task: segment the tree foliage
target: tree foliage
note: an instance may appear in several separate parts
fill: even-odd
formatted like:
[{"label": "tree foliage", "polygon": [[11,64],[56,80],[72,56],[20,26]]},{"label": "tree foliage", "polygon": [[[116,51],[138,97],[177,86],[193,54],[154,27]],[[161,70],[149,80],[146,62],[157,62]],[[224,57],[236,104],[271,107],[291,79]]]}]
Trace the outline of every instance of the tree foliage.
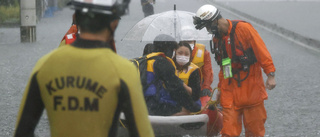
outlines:
[{"label": "tree foliage", "polygon": [[18,6],[19,4],[19,0],[0,0],[0,6]]}]

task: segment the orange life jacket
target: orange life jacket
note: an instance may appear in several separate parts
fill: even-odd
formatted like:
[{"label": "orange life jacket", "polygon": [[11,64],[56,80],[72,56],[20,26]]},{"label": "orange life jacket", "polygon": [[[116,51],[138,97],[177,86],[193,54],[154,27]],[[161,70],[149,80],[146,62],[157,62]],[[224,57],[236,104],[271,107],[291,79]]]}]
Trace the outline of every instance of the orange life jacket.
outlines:
[{"label": "orange life jacket", "polygon": [[65,35],[65,39],[64,37],[65,41],[66,44],[71,44],[72,43],[76,40],[76,36],[75,33],[73,33]]},{"label": "orange life jacket", "polygon": [[199,67],[200,69],[204,64],[204,59],[205,45],[196,43],[195,46],[195,48],[192,53],[192,58],[193,56],[192,63],[193,63]]}]

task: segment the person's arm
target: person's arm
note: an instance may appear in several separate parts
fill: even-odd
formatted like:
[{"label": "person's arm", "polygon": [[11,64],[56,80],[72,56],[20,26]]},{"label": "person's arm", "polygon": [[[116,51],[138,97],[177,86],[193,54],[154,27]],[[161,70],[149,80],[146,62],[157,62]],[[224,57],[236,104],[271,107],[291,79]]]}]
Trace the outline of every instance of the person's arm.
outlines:
[{"label": "person's arm", "polygon": [[40,91],[39,82],[37,78],[37,75],[41,67],[45,62],[54,52],[53,50],[51,53],[47,54],[37,61],[37,62],[32,71],[31,76],[27,85],[25,89],[24,95],[23,95],[20,107],[17,118],[14,136],[17,137],[21,137],[19,136],[26,137],[30,137],[34,136],[34,132],[35,128],[38,123],[44,109],[44,104],[40,94]]},{"label": "person's arm", "polygon": [[122,111],[124,112],[127,124],[128,124],[129,133],[131,137],[153,137],[154,135],[149,118],[148,117],[148,113],[145,100],[143,95],[142,86],[138,75],[137,70],[133,64],[131,65],[133,66],[128,66],[126,72],[122,72],[125,76],[124,78],[120,80],[120,81],[119,104]]},{"label": "person's arm", "polygon": [[266,85],[267,89],[271,90],[276,86],[275,75],[273,75],[274,73],[273,74],[269,73],[268,76],[267,80],[266,81]]},{"label": "person's arm", "polygon": [[216,95],[216,99],[219,103],[220,102],[220,98],[221,92],[220,94],[221,89],[221,82],[224,78],[222,69],[220,69],[218,76],[219,78],[218,87],[220,90],[220,92],[219,90]]},{"label": "person's arm", "polygon": [[44,109],[44,105],[42,100],[41,98],[40,91],[36,76],[37,76],[37,72],[33,74],[31,79],[25,90],[20,107],[16,123],[16,127],[14,136],[17,137],[33,137],[35,128],[38,123]]},{"label": "person's arm", "polygon": [[258,63],[260,64],[263,69],[263,70],[267,76],[270,72],[275,72],[275,69],[272,58],[264,42],[258,33],[250,24],[246,23],[242,23],[243,25],[238,24],[236,31],[237,29],[237,37],[239,37],[242,43],[246,43],[246,45],[250,45],[251,46],[253,50]]},{"label": "person's arm", "polygon": [[200,107],[196,104],[194,102],[191,97],[184,88],[183,86],[183,82],[175,75],[175,69],[171,63],[167,60],[165,58],[161,58],[157,60],[156,60],[154,64],[154,69],[156,76],[157,76],[162,80],[164,81],[165,86],[173,100],[177,101],[180,104],[188,110],[192,112],[196,112],[200,110]]},{"label": "person's arm", "polygon": [[213,71],[212,67],[210,54],[209,51],[205,50],[204,55],[204,64],[201,68],[203,78],[203,82],[201,86],[201,90],[208,89],[211,91],[212,91],[211,85],[213,81]]},{"label": "person's arm", "polygon": [[189,95],[192,95],[192,88],[187,85],[184,83],[183,84],[184,88],[185,88]]},{"label": "person's arm", "polygon": [[276,69],[275,69],[272,58],[264,42],[258,33],[251,25],[247,23],[243,23],[242,27],[241,25],[238,31],[238,34],[246,34],[241,38],[245,40],[246,44],[251,45],[258,63],[260,64],[263,69],[264,73],[268,76],[268,78],[266,82],[266,85],[269,90],[273,89],[276,85],[276,83],[274,77],[275,76],[270,76],[271,71],[272,72],[274,73]]},{"label": "person's arm", "polygon": [[201,70],[197,69],[196,70],[192,72],[189,78],[188,86],[191,87],[192,91],[192,99],[195,101],[199,100],[201,91],[200,82],[200,71]]}]

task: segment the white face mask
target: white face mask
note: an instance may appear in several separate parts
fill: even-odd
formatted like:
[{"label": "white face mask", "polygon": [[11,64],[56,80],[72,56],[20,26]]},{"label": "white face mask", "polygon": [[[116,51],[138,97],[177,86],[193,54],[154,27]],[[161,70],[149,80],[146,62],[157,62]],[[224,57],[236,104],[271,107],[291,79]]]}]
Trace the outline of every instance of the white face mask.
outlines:
[{"label": "white face mask", "polygon": [[193,51],[195,45],[193,44],[191,44],[189,43],[190,46]]},{"label": "white face mask", "polygon": [[188,63],[190,59],[190,57],[180,55],[176,55],[176,62],[180,65],[182,66]]}]

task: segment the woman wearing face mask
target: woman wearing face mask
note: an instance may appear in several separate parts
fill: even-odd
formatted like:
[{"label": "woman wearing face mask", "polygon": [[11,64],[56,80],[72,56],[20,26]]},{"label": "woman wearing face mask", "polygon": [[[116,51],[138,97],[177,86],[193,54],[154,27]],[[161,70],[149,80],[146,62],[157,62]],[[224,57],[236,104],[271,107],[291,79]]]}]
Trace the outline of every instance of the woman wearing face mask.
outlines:
[{"label": "woman wearing face mask", "polygon": [[[175,56],[174,54],[173,61],[174,61],[177,68],[179,78],[184,81],[184,86],[192,97],[194,101],[196,101],[201,107],[201,103],[199,99],[200,98],[201,86],[200,88],[201,78],[201,73],[199,67],[192,63],[190,58],[191,58],[192,49],[191,49],[190,45],[186,42],[180,42],[177,47],[175,51]],[[181,115],[184,114],[189,113],[185,111],[183,111],[182,110]]]}]

